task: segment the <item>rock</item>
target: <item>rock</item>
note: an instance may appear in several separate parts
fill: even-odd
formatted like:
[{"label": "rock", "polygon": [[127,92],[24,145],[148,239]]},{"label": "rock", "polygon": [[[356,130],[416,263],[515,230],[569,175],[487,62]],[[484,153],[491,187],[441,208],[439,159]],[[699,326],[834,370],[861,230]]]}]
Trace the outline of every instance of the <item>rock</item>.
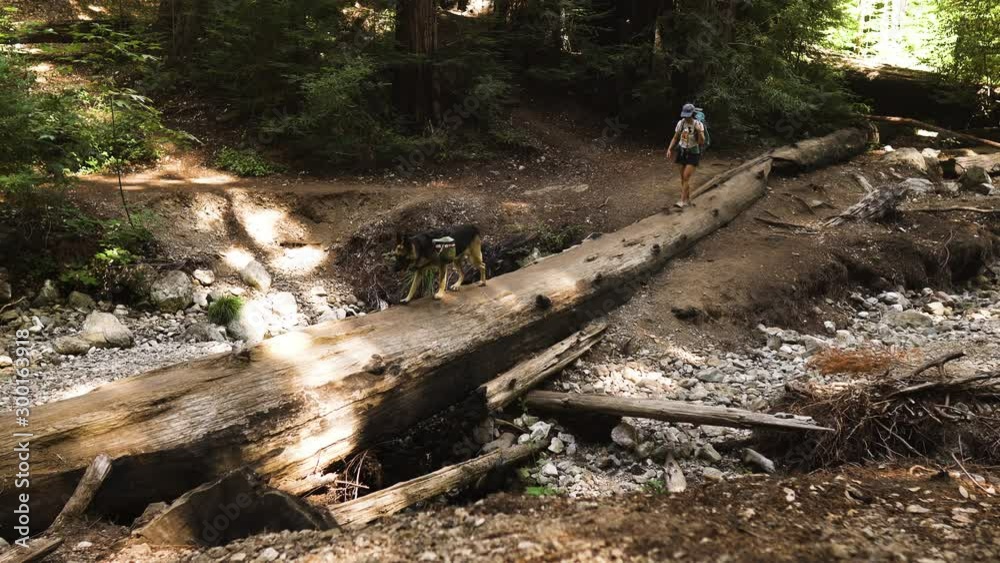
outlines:
[{"label": "rock", "polygon": [[838,344],[843,347],[848,347],[857,345],[857,340],[853,334],[849,331],[845,330],[837,330],[835,338]]},{"label": "rock", "polygon": [[945,316],[947,312],[947,307],[943,303],[939,302],[931,302],[925,305],[925,310],[929,313],[935,316]]},{"label": "rock", "polygon": [[82,355],[87,353],[92,346],[91,343],[81,338],[73,336],[64,336],[55,339],[52,343],[53,350],[57,353],[63,355]]},{"label": "rock", "polygon": [[225,342],[227,340],[222,328],[209,322],[199,322],[192,325],[185,330],[183,337],[186,340],[193,340],[197,342]]},{"label": "rock", "polygon": [[55,283],[51,280],[45,280],[42,287],[31,304],[36,308],[48,307],[56,304],[60,301],[61,297],[60,293]]},{"label": "rock", "polygon": [[537,421],[529,426],[531,440],[546,440],[551,430],[553,425],[542,421]]},{"label": "rock", "polygon": [[959,182],[949,181],[944,181],[937,186],[936,193],[940,195],[948,196],[952,196],[957,194],[960,190]]},{"label": "rock", "polygon": [[713,467],[705,467],[702,471],[703,477],[707,480],[720,482],[725,480],[723,472]]},{"label": "rock", "polygon": [[192,294],[194,305],[206,310],[209,305],[209,298],[210,292],[203,288],[195,288]]},{"label": "rock", "polygon": [[903,181],[901,185],[906,189],[908,193],[916,195],[926,195],[935,191],[935,184],[929,180],[922,178],[910,178]]},{"label": "rock", "polygon": [[486,418],[472,429],[473,440],[479,445],[485,445],[494,439],[495,425],[492,418]]},{"label": "rock", "polygon": [[256,344],[263,340],[266,335],[268,324],[262,307],[254,300],[243,305],[236,317],[227,326],[228,333],[232,338],[246,342],[248,344]]},{"label": "rock", "polygon": [[83,311],[91,311],[96,307],[96,303],[93,298],[88,295],[78,291],[72,291],[67,298],[66,305],[72,308]]},{"label": "rock", "polygon": [[744,463],[755,466],[770,474],[775,472],[775,466],[773,461],[756,451],[750,448],[743,448],[743,459]]},{"label": "rock", "polygon": [[919,328],[933,326],[934,322],[931,316],[916,310],[911,309],[903,311],[894,311],[889,313],[886,319],[888,323],[894,326],[904,328]]},{"label": "rock", "polygon": [[914,148],[910,147],[903,147],[895,150],[884,157],[885,161],[890,165],[896,165],[907,169],[924,173],[928,173],[927,163],[921,152]]},{"label": "rock", "polygon": [[156,280],[152,285],[150,293],[150,298],[153,304],[160,310],[164,312],[175,312],[183,310],[193,304],[193,287],[190,279],[187,274],[179,270],[173,270],[165,273]]},{"label": "rock", "polygon": [[549,463],[545,464],[541,470],[541,474],[549,477],[553,477],[558,476],[558,469],[553,463],[549,462]]},{"label": "rock", "polygon": [[972,166],[965,171],[959,180],[959,185],[962,190],[984,195],[990,195],[993,190],[993,183],[987,171],[982,166]]},{"label": "rock", "polygon": [[80,337],[97,347],[131,347],[134,340],[132,333],[114,314],[95,311],[86,316],[81,332]]},{"label": "rock", "polygon": [[713,463],[717,463],[722,460],[722,456],[714,447],[711,443],[704,443],[698,451],[699,457]]},{"label": "rock", "polygon": [[13,366],[13,360],[10,356],[4,355],[0,355],[0,369],[8,368]]},{"label": "rock", "polygon": [[717,368],[712,368],[701,370],[696,376],[700,381],[711,383],[718,383],[723,381],[725,375]]},{"label": "rock", "polygon": [[262,550],[258,556],[260,560],[267,562],[275,561],[280,557],[280,553],[276,549],[272,547],[268,547]]},{"label": "rock", "polygon": [[517,436],[509,432],[504,432],[499,438],[488,443],[483,446],[481,451],[485,454],[498,449],[504,449],[513,445],[517,439]]},{"label": "rock", "polygon": [[267,292],[270,289],[272,282],[271,276],[263,265],[256,260],[251,260],[239,272],[242,280],[248,285],[263,292]]},{"label": "rock", "polygon": [[547,449],[552,452],[557,454],[562,453],[565,449],[565,444],[557,437],[553,437]]},{"label": "rock", "polygon": [[216,277],[214,271],[207,269],[197,269],[192,272],[192,277],[196,280],[201,284],[205,286],[212,285],[215,281]]},{"label": "rock", "polygon": [[139,264],[128,269],[124,284],[134,296],[140,299],[148,298],[151,294],[153,283],[158,279],[158,273],[156,269],[148,264]]},{"label": "rock", "polygon": [[611,430],[611,438],[613,442],[623,448],[630,449],[634,448],[638,440],[637,430],[631,425],[625,422],[621,422]]},{"label": "rock", "polygon": [[0,279],[0,303],[4,303],[9,302],[12,298],[12,288],[9,282],[3,279]]},{"label": "rock", "polygon": [[88,549],[93,546],[93,543],[88,541],[80,541],[75,545],[74,550],[81,550]]},{"label": "rock", "polygon": [[802,341],[807,356],[812,355],[818,352],[829,348],[829,344],[825,341],[819,338],[807,335],[808,336],[803,336]]},{"label": "rock", "polygon": [[670,493],[677,493],[684,492],[687,487],[687,482],[682,470],[672,455],[668,455],[664,465],[665,475],[664,474],[665,489]]},{"label": "rock", "polygon": [[837,329],[835,323],[831,321],[824,321],[823,325],[826,332],[831,335],[836,333]]},{"label": "rock", "polygon": [[271,310],[281,326],[286,328],[294,326],[298,323],[297,315],[298,311],[297,303],[293,294],[289,292],[278,292],[270,297]]}]

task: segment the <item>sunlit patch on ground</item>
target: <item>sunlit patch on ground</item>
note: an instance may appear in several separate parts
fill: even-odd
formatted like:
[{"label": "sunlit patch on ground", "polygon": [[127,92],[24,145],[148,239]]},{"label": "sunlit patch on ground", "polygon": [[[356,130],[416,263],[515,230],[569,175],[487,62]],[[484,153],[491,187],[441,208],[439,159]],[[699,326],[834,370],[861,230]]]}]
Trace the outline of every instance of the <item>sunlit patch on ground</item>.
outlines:
[{"label": "sunlit patch on ground", "polygon": [[327,259],[327,253],[319,246],[310,245],[296,248],[289,248],[284,250],[273,262],[274,267],[287,273],[307,274],[313,271],[323,264]]},{"label": "sunlit patch on ground", "polygon": [[237,270],[241,269],[254,259],[253,255],[244,249],[235,246],[223,253],[223,258],[226,264],[230,267]]}]

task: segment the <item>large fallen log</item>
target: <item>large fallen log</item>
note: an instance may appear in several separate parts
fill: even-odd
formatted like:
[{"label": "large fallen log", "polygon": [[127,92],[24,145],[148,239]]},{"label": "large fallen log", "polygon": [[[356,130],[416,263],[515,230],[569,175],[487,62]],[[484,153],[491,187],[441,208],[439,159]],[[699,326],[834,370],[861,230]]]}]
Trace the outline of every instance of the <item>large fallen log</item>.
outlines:
[{"label": "large fallen log", "polygon": [[549,444],[545,441],[532,441],[526,443],[494,451],[476,458],[454,465],[442,468],[434,472],[390,487],[351,501],[335,505],[329,508],[329,520],[332,525],[349,529],[361,527],[370,522],[398,512],[412,505],[474,482],[492,470],[511,465],[538,452]]},{"label": "large fallen log", "polygon": [[680,401],[646,399],[540,391],[532,391],[526,395],[525,404],[528,408],[547,412],[577,414],[581,412],[652,419],[660,421],[740,428],[767,428],[779,430],[792,430],[831,431],[810,421],[793,418],[786,418],[734,408],[709,406]]},{"label": "large fallen log", "polygon": [[[464,399],[477,387],[528,354],[561,340],[585,323],[624,303],[643,279],[702,238],[725,225],[763,195],[771,163],[766,160],[723,182],[697,199],[697,207],[673,214],[658,214],[517,271],[492,279],[486,287],[467,288],[440,301],[426,300],[373,315],[314,326],[268,340],[242,354],[214,356],[172,366],[108,384],[82,396],[37,407],[32,411],[32,523],[42,528],[55,517],[91,460],[101,452],[114,458],[114,471],[94,499],[93,511],[136,517],[148,503],[170,499],[245,464],[282,491],[300,493],[309,488],[310,478],[359,449],[403,432],[419,421]],[[11,482],[17,471],[14,455],[0,458],[0,504],[9,505],[16,491]],[[14,438],[0,435],[0,449],[13,452]],[[12,515],[0,513],[0,529],[10,529]]]},{"label": "large fallen log", "polygon": [[869,141],[872,132],[861,128],[852,128],[838,131],[826,136],[807,139],[794,144],[776,149],[770,155],[773,159],[775,172],[788,173],[795,173],[828,165],[832,163],[848,159],[863,152]]},{"label": "large fallen log", "polygon": [[0,556],[0,563],[32,563],[41,561],[54,552],[62,545],[64,540],[58,537],[44,537],[31,540],[26,549],[15,545],[7,548]]}]

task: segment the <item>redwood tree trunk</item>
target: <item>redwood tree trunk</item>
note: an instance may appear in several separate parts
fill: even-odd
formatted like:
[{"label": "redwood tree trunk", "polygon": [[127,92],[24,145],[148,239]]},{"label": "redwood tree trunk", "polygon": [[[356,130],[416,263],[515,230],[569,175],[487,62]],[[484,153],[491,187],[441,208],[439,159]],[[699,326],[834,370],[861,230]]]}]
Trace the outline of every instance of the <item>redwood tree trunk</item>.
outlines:
[{"label": "redwood tree trunk", "polygon": [[431,0],[400,0],[397,7],[396,24],[397,49],[406,57],[398,69],[394,85],[394,95],[398,109],[405,115],[411,116],[419,125],[436,118],[438,114],[438,98],[433,66],[431,61],[437,46],[437,27],[435,3]]}]

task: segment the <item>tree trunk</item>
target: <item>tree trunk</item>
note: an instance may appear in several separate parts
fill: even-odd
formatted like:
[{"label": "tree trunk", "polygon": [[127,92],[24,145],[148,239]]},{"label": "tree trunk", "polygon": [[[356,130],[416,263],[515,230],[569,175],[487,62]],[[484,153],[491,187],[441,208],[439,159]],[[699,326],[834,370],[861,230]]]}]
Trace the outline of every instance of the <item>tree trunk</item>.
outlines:
[{"label": "tree trunk", "polygon": [[781,417],[733,408],[709,406],[681,401],[646,399],[540,391],[532,391],[526,396],[525,403],[526,407],[546,412],[577,414],[581,412],[652,419],[670,422],[688,423],[739,428],[767,428],[779,430],[808,430],[831,431],[810,421]]},{"label": "tree trunk", "polygon": [[401,64],[397,71],[393,88],[397,107],[403,114],[411,117],[420,125],[437,118],[438,112],[438,97],[433,65],[431,60],[437,48],[437,27],[435,2],[431,0],[400,0],[397,6],[396,21],[396,34],[397,48],[406,59]]},{"label": "tree trunk", "polygon": [[168,38],[167,47],[167,60],[173,62],[186,58],[194,49],[196,41],[201,32],[206,5],[203,0],[160,0],[158,11],[157,25]]}]

